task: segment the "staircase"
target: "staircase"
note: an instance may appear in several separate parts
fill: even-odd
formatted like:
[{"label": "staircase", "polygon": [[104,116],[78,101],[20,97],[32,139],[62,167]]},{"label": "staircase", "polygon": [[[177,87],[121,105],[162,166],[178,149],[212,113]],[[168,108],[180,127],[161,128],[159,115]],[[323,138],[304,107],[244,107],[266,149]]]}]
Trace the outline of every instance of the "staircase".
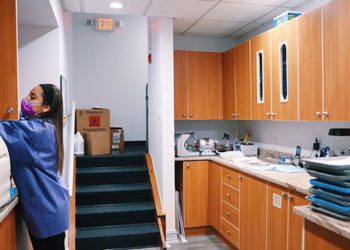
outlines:
[{"label": "staircase", "polygon": [[159,246],[160,234],[157,223],[155,207],[152,198],[152,190],[149,181],[147,168],[145,165],[145,152],[139,148],[135,150],[127,150],[123,153],[115,152],[111,155],[105,156],[87,156],[77,157],[76,184],[76,249],[92,250],[120,248],[138,248],[155,247]]}]

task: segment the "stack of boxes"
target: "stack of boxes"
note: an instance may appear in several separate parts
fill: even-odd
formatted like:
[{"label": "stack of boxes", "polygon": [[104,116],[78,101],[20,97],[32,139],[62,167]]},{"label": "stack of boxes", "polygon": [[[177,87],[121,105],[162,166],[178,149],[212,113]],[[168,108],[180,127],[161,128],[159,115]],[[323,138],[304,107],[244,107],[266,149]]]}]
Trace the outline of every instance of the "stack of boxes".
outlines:
[{"label": "stack of boxes", "polygon": [[330,157],[326,158],[319,158],[306,160],[306,164],[307,172],[312,176],[316,178],[309,181],[313,185],[310,189],[310,193],[314,195],[307,198],[311,201],[311,208],[315,211],[325,214],[344,221],[350,221],[350,157]]},{"label": "stack of boxes", "polygon": [[85,150],[86,154],[91,155],[105,155],[111,153],[111,149],[124,150],[124,143],[123,128],[110,128],[110,112],[108,109],[98,108],[94,108],[92,109],[78,109],[76,112],[76,132],[80,132],[80,134],[84,137],[85,145]]}]

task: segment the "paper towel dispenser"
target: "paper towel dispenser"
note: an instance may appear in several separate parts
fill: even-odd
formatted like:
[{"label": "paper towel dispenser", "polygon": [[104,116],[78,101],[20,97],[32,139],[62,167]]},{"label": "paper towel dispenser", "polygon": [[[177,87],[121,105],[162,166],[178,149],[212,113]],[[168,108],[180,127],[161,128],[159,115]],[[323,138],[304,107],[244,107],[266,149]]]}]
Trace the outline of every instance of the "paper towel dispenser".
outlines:
[{"label": "paper towel dispenser", "polygon": [[11,185],[10,174],[11,176],[10,169],[10,159],[7,147],[0,135],[0,207],[1,207],[11,200]]}]

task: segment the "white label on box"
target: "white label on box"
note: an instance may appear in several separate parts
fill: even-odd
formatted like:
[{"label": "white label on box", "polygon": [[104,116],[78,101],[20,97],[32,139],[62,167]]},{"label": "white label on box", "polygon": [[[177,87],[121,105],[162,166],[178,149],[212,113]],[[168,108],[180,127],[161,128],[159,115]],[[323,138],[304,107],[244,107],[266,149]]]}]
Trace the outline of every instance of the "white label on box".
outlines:
[{"label": "white label on box", "polygon": [[112,149],[119,149],[119,144],[115,145],[112,145]]},{"label": "white label on box", "polygon": [[273,194],[273,206],[274,206],[281,209],[282,207],[282,198],[281,196],[274,193]]},{"label": "white label on box", "polygon": [[120,143],[121,132],[113,132],[112,138],[112,142],[113,144],[118,143]]}]

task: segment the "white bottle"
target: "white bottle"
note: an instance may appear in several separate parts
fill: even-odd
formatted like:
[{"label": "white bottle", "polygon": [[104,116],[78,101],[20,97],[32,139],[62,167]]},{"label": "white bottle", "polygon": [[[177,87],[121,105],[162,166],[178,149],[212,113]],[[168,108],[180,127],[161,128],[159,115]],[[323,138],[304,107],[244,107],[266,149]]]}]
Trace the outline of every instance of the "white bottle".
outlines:
[{"label": "white bottle", "polygon": [[74,154],[80,155],[84,154],[84,140],[80,133],[81,132],[77,132],[74,136]]}]

